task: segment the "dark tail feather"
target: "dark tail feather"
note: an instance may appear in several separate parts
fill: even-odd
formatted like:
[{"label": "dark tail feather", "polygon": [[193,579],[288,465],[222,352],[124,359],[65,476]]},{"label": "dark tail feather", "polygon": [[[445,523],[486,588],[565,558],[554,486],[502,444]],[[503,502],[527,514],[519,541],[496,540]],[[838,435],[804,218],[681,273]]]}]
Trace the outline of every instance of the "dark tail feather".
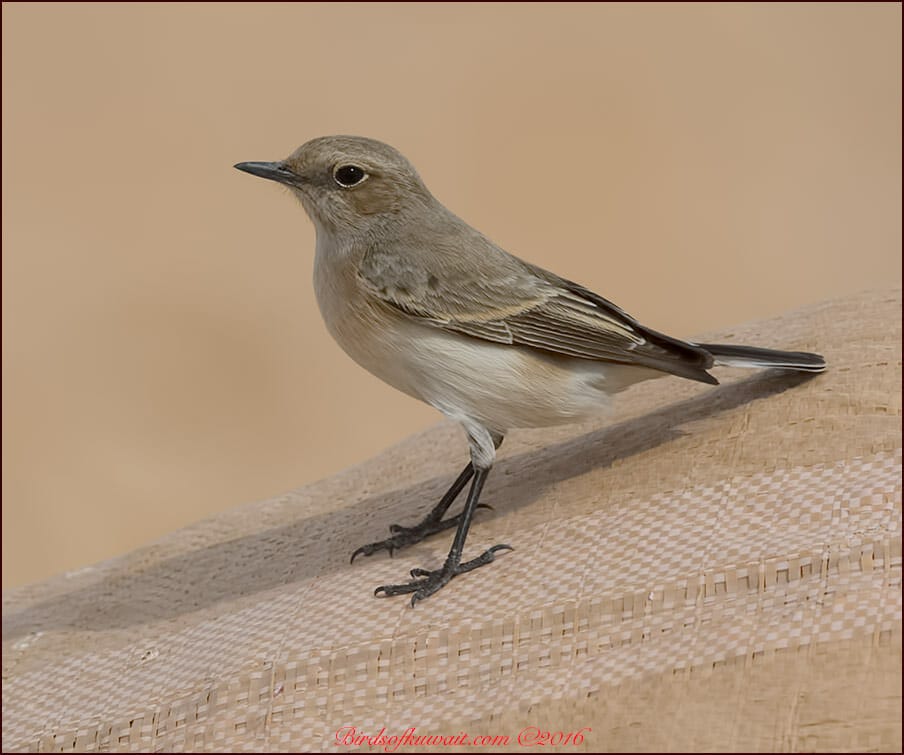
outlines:
[{"label": "dark tail feather", "polygon": [[738,345],[697,344],[702,348],[709,352],[714,358],[716,365],[743,367],[766,368],[774,368],[813,372],[823,372],[826,368],[826,363],[823,356],[807,352],[785,351]]}]

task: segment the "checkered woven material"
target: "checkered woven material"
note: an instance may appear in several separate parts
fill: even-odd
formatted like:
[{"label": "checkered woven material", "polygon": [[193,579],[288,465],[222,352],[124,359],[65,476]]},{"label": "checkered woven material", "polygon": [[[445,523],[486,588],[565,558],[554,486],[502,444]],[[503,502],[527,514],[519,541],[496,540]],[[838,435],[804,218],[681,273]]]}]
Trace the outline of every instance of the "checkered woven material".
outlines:
[{"label": "checkered woven material", "polygon": [[901,750],[901,293],[872,292],[706,337],[717,340],[823,352],[831,370],[817,377],[720,369],[717,389],[669,377],[622,393],[606,420],[508,436],[484,495],[495,509],[478,513],[465,556],[504,541],[516,548],[411,609],[406,598],[374,599],[376,585],[404,581],[410,568],[440,566],[450,545],[451,531],[399,553],[347,561],[356,546],[386,536],[390,523],[414,523],[434,504],[467,459],[464,437],[453,424],[442,423],[347,472],[277,498],[223,513],[123,557],[3,594],[3,748],[7,751],[408,751],[799,750]]}]

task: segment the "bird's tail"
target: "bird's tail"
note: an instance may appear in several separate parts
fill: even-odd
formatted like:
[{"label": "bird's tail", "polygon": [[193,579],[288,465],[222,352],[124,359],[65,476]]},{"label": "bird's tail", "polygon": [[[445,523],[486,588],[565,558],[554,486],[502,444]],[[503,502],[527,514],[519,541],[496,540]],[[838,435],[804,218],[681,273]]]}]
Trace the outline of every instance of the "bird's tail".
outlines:
[{"label": "bird's tail", "polygon": [[697,344],[711,354],[714,358],[716,365],[726,366],[760,368],[776,368],[818,373],[826,370],[826,363],[824,357],[815,353],[792,351],[784,351],[739,345]]}]

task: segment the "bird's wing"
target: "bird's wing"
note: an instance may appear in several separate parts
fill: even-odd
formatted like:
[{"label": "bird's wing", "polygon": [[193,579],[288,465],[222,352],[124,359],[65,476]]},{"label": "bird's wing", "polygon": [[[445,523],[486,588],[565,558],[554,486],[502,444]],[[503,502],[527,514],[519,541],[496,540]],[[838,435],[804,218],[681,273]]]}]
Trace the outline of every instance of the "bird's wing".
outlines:
[{"label": "bird's wing", "polygon": [[643,326],[612,303],[581,286],[515,258],[482,237],[465,245],[472,253],[463,255],[457,250],[433,249],[431,254],[401,253],[396,247],[390,255],[374,250],[366,254],[358,272],[362,285],[376,298],[421,323],[493,343],[532,348],[559,356],[648,367],[715,385],[719,382],[705,371],[714,364],[711,355],[700,347],[661,334]]}]

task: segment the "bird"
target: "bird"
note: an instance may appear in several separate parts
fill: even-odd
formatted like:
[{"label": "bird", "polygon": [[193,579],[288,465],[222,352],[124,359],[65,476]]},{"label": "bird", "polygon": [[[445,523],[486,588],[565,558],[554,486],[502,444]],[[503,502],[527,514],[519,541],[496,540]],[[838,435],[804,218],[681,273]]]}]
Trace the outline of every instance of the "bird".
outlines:
[{"label": "bird", "polygon": [[[389,538],[360,546],[350,559],[405,547],[454,527],[453,543],[441,568],[410,570],[410,581],[378,586],[376,596],[410,595],[411,606],[437,592],[455,577],[488,564],[513,546],[500,543],[465,561],[464,546],[483,489],[504,438],[512,429],[554,426],[578,421],[606,410],[614,395],[638,382],[667,375],[718,385],[709,369],[719,365],[817,372],[827,369],[822,355],[738,345],[696,343],[671,337],[646,326],[594,291],[510,254],[452,212],[433,196],[412,164],[395,148],[371,138],[341,135],[312,138],[279,162],[238,162],[235,169],[285,185],[300,202],[316,229],[313,275],[314,292],[328,332],[355,362],[393,387],[428,404],[461,425],[468,439],[469,461],[442,498],[420,522],[412,526],[391,525]],[[447,518],[446,513],[469,482],[470,486],[462,512]]]}]

